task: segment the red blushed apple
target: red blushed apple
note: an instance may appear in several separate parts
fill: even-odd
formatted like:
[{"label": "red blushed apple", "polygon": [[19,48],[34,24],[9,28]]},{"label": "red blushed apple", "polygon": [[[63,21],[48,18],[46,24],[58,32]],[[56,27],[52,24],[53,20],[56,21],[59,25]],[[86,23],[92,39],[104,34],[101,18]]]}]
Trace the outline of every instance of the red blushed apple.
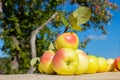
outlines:
[{"label": "red blushed apple", "polygon": [[76,70],[78,66],[78,57],[76,53],[73,49],[69,48],[63,48],[59,49],[56,53],[53,58],[52,65],[53,70],[58,74],[63,75],[70,75],[75,74]]},{"label": "red blushed apple", "polygon": [[77,34],[76,34],[72,32],[67,32],[69,33],[65,33],[61,34],[58,36],[57,37],[54,43],[55,43],[55,46],[57,50],[61,48],[68,48],[77,49],[78,47],[79,42],[79,38],[78,38]]},{"label": "red blushed apple", "polygon": [[47,51],[41,56],[40,61],[40,67],[42,68],[43,72],[48,73],[46,74],[50,74],[54,73],[54,72],[51,66],[52,60],[55,53],[53,52],[55,51],[49,50]]},{"label": "red blushed apple", "polygon": [[113,64],[114,68],[115,69],[119,71],[120,71],[120,56],[118,57],[114,60],[114,66]]}]

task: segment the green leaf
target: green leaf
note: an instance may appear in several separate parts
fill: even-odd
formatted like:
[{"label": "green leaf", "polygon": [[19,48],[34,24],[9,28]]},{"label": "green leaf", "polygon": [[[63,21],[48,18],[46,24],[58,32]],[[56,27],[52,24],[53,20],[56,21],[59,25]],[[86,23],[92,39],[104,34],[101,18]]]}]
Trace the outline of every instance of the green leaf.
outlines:
[{"label": "green leaf", "polygon": [[50,50],[51,50],[55,49],[54,44],[51,42],[48,48]]},{"label": "green leaf", "polygon": [[33,66],[34,66],[38,63],[36,62],[40,62],[40,58],[39,57],[35,57],[37,58],[33,58],[30,62],[30,65]]},{"label": "green leaf", "polygon": [[87,22],[88,21],[89,21],[91,15],[91,11],[88,7],[82,6],[80,6],[80,7],[76,9],[73,13],[71,13],[69,17],[69,21],[72,27],[72,29],[77,30],[83,31],[82,30],[84,29],[79,25],[82,24],[83,24]]},{"label": "green leaf", "polygon": [[62,21],[65,26],[67,27],[69,25],[67,20],[62,16],[61,17]]},{"label": "green leaf", "polygon": [[73,13],[71,13],[69,17],[69,21],[71,25],[75,25],[73,24],[77,25],[77,19],[74,15],[73,17]]},{"label": "green leaf", "polygon": [[72,25],[72,29],[80,31],[82,31],[84,29],[80,26],[76,25]]},{"label": "green leaf", "polygon": [[18,23],[17,22],[15,28],[17,32],[17,33],[22,34],[20,27]]},{"label": "green leaf", "polygon": [[82,27],[77,24],[77,19],[74,15],[73,17],[73,13],[71,13],[69,17],[69,22],[71,23],[72,29],[82,31]]},{"label": "green leaf", "polygon": [[11,37],[12,45],[11,44],[12,48],[12,49],[16,49],[20,51],[22,49],[19,47],[19,43],[16,38],[17,37]]},{"label": "green leaf", "polygon": [[80,6],[80,7],[76,9],[73,13],[73,16],[77,18],[77,25],[83,24],[87,22],[87,20],[88,22],[91,16],[91,9],[87,7],[83,6]]},{"label": "green leaf", "polygon": [[13,43],[11,46],[11,50],[15,50],[16,47]]}]

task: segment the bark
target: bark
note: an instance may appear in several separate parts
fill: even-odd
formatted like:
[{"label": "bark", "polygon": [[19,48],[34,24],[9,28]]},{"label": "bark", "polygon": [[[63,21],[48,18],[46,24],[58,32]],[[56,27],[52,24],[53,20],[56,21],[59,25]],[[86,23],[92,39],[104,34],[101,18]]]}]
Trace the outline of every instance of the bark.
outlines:
[{"label": "bark", "polygon": [[14,56],[12,61],[11,62],[11,67],[12,71],[16,70],[17,71],[19,67],[19,62],[18,64],[17,58],[18,57]]},{"label": "bark", "polygon": [[2,11],[2,1],[0,0],[0,14]]},{"label": "bark", "polygon": [[[19,66],[19,64],[18,60],[19,54],[16,54],[11,61],[11,67],[12,71],[17,70],[18,70]],[[15,45],[16,49],[20,48],[19,47],[19,42],[16,38],[15,36],[11,36],[12,39],[14,44],[12,45]]]}]

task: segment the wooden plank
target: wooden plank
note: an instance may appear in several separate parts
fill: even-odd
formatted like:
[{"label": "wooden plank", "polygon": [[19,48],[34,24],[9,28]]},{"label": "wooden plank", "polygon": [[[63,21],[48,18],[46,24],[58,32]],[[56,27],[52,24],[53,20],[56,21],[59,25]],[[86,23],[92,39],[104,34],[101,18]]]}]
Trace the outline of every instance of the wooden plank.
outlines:
[{"label": "wooden plank", "polygon": [[38,74],[24,74],[10,75],[0,75],[0,80],[120,80],[120,72],[103,72],[105,73],[101,73],[89,74],[75,75],[69,76],[55,75]]}]

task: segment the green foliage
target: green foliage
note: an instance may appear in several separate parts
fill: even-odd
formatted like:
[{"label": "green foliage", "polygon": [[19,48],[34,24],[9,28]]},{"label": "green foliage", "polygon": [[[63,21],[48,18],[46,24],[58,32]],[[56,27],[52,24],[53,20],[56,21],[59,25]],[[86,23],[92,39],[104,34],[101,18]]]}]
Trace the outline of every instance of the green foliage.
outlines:
[{"label": "green foliage", "polygon": [[[8,67],[9,65],[8,64],[10,59],[8,58],[0,58],[0,74],[3,74],[7,72],[9,68]],[[6,68],[5,69],[5,67],[6,67]]]},{"label": "green foliage", "polygon": [[[64,0],[54,0],[56,1],[48,0],[50,1],[42,0],[2,0],[3,10],[1,21],[2,21],[1,26],[2,31],[1,35],[3,35],[4,44],[3,49],[2,49],[5,53],[10,54],[10,62],[14,60],[14,56],[18,57],[17,58],[18,64],[19,62],[19,67],[18,71],[12,70],[11,68],[12,65],[9,63],[11,66],[7,66],[9,67],[9,70],[5,73],[26,73],[30,66],[31,55],[30,42],[30,38],[31,32],[37,28],[40,25],[50,18],[50,16],[54,13],[57,6],[61,4]],[[47,49],[48,49],[48,45],[49,45],[51,40],[53,40],[52,34],[48,27],[45,27],[38,35],[37,33],[37,38],[36,43],[38,56],[42,55],[43,52]]]},{"label": "green foliage", "polygon": [[61,15],[61,19],[63,23],[66,27],[69,25],[68,21],[62,16]]}]

